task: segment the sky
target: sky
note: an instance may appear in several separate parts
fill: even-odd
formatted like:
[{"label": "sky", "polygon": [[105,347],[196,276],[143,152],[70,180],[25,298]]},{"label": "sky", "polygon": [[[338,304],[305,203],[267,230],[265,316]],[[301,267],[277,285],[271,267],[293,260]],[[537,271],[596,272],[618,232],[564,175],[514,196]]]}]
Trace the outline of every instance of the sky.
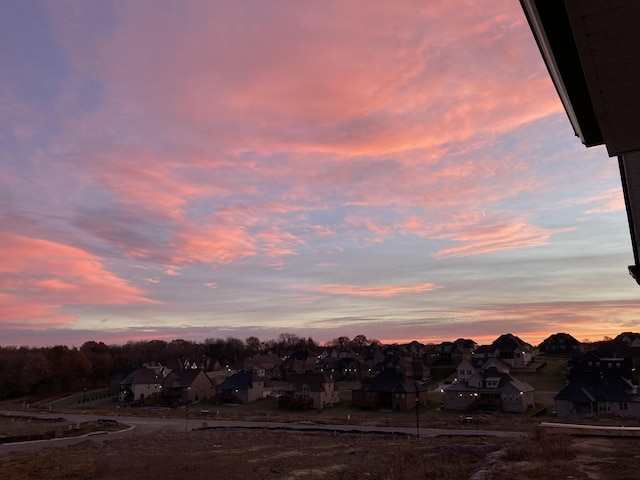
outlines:
[{"label": "sky", "polygon": [[273,338],[288,332],[320,342],[359,335],[385,342],[439,342],[464,337],[486,344],[507,332],[535,345],[557,331],[592,341],[639,329],[640,290],[626,270],[633,258],[617,163],[603,147],[585,148],[574,134],[517,0],[319,1],[51,1],[19,0],[0,5],[0,345],[77,346],[90,340],[114,344],[150,339]]}]

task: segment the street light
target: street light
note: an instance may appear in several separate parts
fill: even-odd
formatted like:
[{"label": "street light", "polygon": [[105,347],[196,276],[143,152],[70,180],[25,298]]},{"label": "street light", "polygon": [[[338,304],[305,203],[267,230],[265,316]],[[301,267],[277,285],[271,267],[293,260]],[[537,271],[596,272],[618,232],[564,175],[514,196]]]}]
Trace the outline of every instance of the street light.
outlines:
[{"label": "street light", "polygon": [[85,410],[86,394],[87,388],[85,387],[83,391],[83,397],[82,408],[83,412]]}]

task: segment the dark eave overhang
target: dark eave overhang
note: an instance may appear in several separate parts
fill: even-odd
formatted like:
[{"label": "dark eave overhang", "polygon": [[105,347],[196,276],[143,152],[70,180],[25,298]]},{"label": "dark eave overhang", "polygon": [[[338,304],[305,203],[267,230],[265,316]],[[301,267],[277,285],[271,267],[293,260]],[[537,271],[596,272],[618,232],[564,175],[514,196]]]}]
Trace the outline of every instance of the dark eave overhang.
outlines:
[{"label": "dark eave overhang", "polygon": [[564,2],[556,0],[521,0],[522,7],[548,70],[575,132],[585,146],[589,147],[603,144],[603,138],[590,96],[574,36]]}]

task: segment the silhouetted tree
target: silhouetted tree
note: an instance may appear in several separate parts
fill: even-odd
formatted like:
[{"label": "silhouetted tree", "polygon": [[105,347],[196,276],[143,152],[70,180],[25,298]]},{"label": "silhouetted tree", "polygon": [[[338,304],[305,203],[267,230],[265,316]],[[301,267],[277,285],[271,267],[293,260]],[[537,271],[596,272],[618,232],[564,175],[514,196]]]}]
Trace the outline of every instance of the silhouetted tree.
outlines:
[{"label": "silhouetted tree", "polygon": [[253,356],[260,352],[262,345],[260,339],[254,336],[251,336],[247,338],[246,337],[245,342],[246,352],[248,356]]}]

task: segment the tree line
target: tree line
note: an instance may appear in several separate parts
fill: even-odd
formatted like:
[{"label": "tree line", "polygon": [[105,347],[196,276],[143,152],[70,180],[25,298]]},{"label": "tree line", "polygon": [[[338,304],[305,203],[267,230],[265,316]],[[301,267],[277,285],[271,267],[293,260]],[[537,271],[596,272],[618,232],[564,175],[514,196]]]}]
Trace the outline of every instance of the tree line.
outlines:
[{"label": "tree line", "polygon": [[310,337],[306,338],[284,332],[274,339],[263,341],[253,335],[243,340],[235,337],[219,338],[209,338],[201,342],[180,339],[170,340],[132,341],[122,345],[108,345],[102,342],[87,341],[80,348],[63,346],[43,347],[0,347],[0,399],[17,398],[27,396],[41,396],[59,395],[88,388],[96,388],[108,385],[110,377],[116,373],[126,372],[150,362],[165,365],[171,368],[179,368],[187,363],[205,367],[216,362],[223,366],[232,365],[238,361],[262,352],[270,352],[282,357],[293,350],[306,349],[317,352],[323,348],[334,346],[352,349],[357,352],[377,341],[368,339],[363,335],[358,335],[352,339],[343,336],[321,345]]}]

